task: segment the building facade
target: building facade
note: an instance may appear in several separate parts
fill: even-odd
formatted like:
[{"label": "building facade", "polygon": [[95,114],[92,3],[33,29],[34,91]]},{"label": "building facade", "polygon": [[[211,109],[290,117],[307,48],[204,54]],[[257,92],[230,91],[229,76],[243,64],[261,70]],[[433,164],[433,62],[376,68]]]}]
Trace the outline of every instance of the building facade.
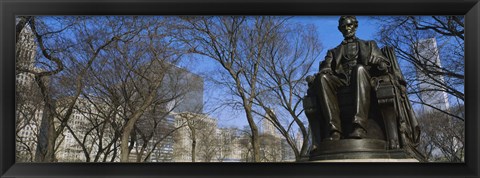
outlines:
[{"label": "building facade", "polygon": [[285,137],[281,134],[279,132],[272,122],[268,114],[261,122],[261,147],[260,145],[261,158],[263,162],[290,162],[295,160],[295,155],[292,148],[288,143]]},{"label": "building facade", "polygon": [[419,66],[417,69],[417,78],[419,82],[419,88],[421,92],[420,95],[420,100],[428,105],[422,105],[423,112],[427,112],[432,111],[432,107],[437,108],[441,110],[447,110],[450,108],[448,98],[448,94],[441,88],[435,83],[444,83],[444,76],[440,75],[434,75],[425,73],[426,71],[431,72],[437,70],[442,66],[437,45],[436,38],[430,38],[428,39],[421,40],[414,45],[414,50],[417,55],[418,61],[422,61],[422,65],[428,70],[418,70]]},{"label": "building facade", "polygon": [[183,113],[175,113],[176,128],[181,128],[175,133],[174,156],[174,162],[241,162],[242,150],[240,148],[239,136],[238,129],[232,128],[219,128],[217,124],[217,120],[208,116],[209,115],[185,112]]},{"label": "building facade", "polygon": [[37,44],[36,46],[34,34],[29,27],[25,26],[20,33],[18,41],[16,43],[16,57],[15,61],[17,67],[24,70],[16,70],[16,137],[17,161],[22,162],[29,162],[34,161],[37,144],[37,135],[39,134],[40,126],[40,122],[43,115],[43,105],[39,97],[39,91],[38,87],[35,87],[34,75],[25,71],[32,70],[36,70],[34,66]]}]

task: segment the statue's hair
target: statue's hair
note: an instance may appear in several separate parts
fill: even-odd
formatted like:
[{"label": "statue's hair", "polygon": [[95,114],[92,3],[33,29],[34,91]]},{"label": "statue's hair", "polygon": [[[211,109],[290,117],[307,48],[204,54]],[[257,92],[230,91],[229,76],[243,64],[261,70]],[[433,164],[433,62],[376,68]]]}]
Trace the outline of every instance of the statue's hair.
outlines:
[{"label": "statue's hair", "polygon": [[355,26],[358,26],[358,21],[355,16],[341,16],[339,20],[339,27],[342,23],[342,22],[348,19],[350,19],[354,22]]}]

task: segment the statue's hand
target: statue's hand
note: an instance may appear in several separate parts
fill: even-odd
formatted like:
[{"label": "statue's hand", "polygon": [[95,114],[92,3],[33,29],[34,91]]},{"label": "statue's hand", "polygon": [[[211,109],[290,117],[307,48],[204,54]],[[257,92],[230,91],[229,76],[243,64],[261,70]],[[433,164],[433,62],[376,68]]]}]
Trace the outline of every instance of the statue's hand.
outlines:
[{"label": "statue's hand", "polygon": [[389,70],[387,70],[389,66],[388,63],[384,62],[380,62],[378,66],[377,67],[378,70],[383,72],[385,73]]}]

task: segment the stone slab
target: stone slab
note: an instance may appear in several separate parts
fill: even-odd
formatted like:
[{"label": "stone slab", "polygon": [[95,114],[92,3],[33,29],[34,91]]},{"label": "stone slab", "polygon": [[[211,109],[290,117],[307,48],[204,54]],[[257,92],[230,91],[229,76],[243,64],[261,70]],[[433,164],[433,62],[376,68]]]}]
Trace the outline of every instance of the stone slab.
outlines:
[{"label": "stone slab", "polygon": [[318,147],[317,149],[317,153],[320,154],[341,153],[346,152],[373,151],[381,151],[386,150],[386,142],[382,140],[376,139],[340,139],[342,140],[334,141],[329,141],[321,142]]},{"label": "stone slab", "polygon": [[407,151],[402,149],[398,150],[386,150],[386,141],[375,139],[345,139],[343,140],[322,142],[316,150],[317,151],[312,152],[309,158],[309,161],[326,161],[339,160],[335,162],[346,162],[350,161],[357,162],[419,162],[418,160],[407,153]]},{"label": "stone slab", "polygon": [[310,162],[346,162],[370,162],[368,163],[375,162],[420,162],[419,160],[412,158],[408,158],[410,159],[339,159],[329,160],[325,160],[307,161]]}]

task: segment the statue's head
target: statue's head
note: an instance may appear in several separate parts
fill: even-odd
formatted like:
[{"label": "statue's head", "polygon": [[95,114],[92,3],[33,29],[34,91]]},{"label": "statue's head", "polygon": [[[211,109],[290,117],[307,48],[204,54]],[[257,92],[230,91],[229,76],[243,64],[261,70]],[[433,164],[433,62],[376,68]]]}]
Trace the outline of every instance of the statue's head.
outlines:
[{"label": "statue's head", "polygon": [[343,34],[344,38],[351,38],[355,36],[355,33],[358,26],[358,22],[355,16],[341,16],[339,20],[339,24],[338,27],[339,31]]}]

